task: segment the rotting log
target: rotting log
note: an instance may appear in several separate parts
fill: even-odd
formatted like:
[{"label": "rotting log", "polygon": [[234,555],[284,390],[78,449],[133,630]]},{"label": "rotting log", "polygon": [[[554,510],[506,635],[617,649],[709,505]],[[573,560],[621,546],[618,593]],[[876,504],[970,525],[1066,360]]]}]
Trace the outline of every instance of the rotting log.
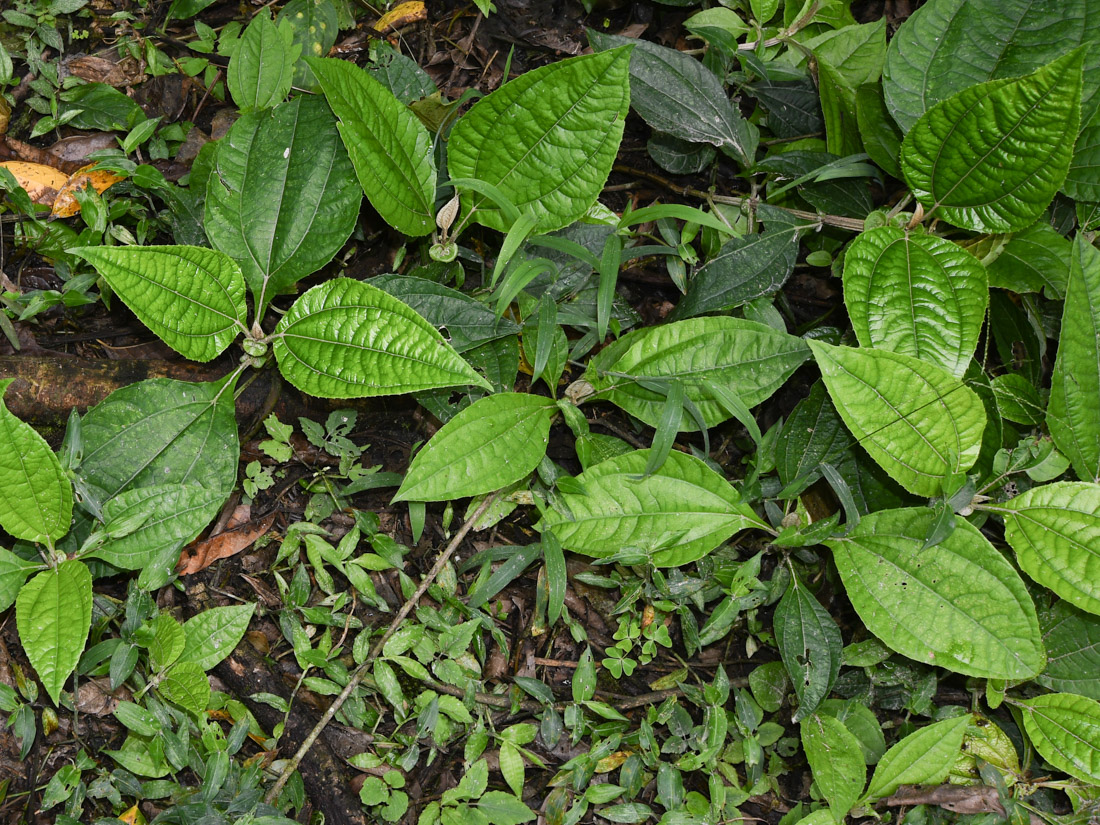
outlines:
[{"label": "rotting log", "polygon": [[[147,379],[166,378],[196,382],[218,381],[233,368],[220,361],[210,364],[162,360],[105,360],[19,355],[0,357],[0,380],[14,378],[4,397],[8,410],[49,435],[63,428],[72,408],[82,413],[119,388]],[[416,408],[408,398],[324,399],[307,396],[286,383],[274,368],[256,372],[246,372],[238,384],[243,390],[236,400],[237,418],[244,425],[251,426],[260,415],[272,411],[283,421],[295,421],[301,416],[322,419],[337,408],[355,410],[361,417],[373,416],[391,419],[409,415]]]}]

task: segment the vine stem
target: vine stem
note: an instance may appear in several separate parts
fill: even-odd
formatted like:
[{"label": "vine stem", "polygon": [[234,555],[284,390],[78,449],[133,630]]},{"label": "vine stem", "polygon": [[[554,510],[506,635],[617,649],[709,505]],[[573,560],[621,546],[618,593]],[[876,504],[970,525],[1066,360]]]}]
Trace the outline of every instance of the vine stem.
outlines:
[{"label": "vine stem", "polygon": [[275,805],[279,794],[325,728],[359,685],[386,643],[417,604],[470,531],[497,498],[498,491],[486,497],[441,553],[414,593],[402,606],[383,635],[370,651],[365,659],[352,674],[348,683],[328,708],[282,771],[275,783],[265,796],[265,803]]}]

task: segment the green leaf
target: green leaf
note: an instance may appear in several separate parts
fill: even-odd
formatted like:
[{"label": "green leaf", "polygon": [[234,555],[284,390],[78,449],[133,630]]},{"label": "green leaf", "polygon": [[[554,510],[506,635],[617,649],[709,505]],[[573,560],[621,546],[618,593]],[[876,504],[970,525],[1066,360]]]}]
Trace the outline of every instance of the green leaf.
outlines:
[{"label": "green leaf", "polygon": [[499,747],[499,764],[501,773],[510,788],[517,798],[521,798],[524,788],[525,768],[523,758],[516,746],[510,742],[504,740]]},{"label": "green leaf", "polygon": [[895,178],[901,178],[899,159],[903,135],[895,124],[884,101],[881,85],[877,83],[866,83],[857,89],[855,101],[857,126],[864,149],[874,163]]},{"label": "green leaf", "polygon": [[819,365],[831,399],[852,434],[877,463],[902,486],[919,496],[939,495],[942,481],[969,468],[977,458],[986,421],[985,411],[978,396],[958,380],[941,369],[906,355],[886,351],[835,347],[813,340],[808,342]]},{"label": "green leaf", "polygon": [[208,671],[229,655],[243,637],[256,607],[255,603],[210,608],[184,622],[186,643],[182,653],[177,661],[177,665],[188,662],[198,665],[202,671]]},{"label": "green leaf", "polygon": [[498,490],[522,479],[535,469],[544,456],[549,440],[550,423],[557,409],[553,399],[521,393],[501,393],[482,398],[460,412],[439,430],[415,457],[393,501],[413,500],[433,501],[466,497]]},{"label": "green leaf", "polygon": [[[719,400],[711,398],[704,381],[733,386],[746,406],[752,407],[769,398],[809,356],[807,345],[800,339],[759,323],[728,317],[704,317],[635,330],[604,349],[590,361],[585,377],[599,399],[610,401],[651,426],[658,424],[665,401],[664,395],[642,386],[638,379],[679,380],[684,383],[686,397],[697,406],[707,427],[712,427],[733,416]],[[692,416],[684,416],[681,425],[682,431],[693,431],[698,428]]]},{"label": "green leaf", "polygon": [[84,648],[90,628],[92,603],[92,578],[88,568],[80,561],[64,561],[55,568],[40,572],[23,586],[16,600],[16,621],[20,643],[55,706],[65,682],[74,669]]},{"label": "green leaf", "polygon": [[11,413],[2,400],[7,388],[15,379],[0,380],[0,526],[14,537],[34,542],[54,542],[69,532],[73,506],[72,486],[59,461],[46,442],[34,429]]},{"label": "green leaf", "polygon": [[212,691],[204,669],[196,662],[179,662],[169,669],[159,687],[164,697],[194,714],[200,714],[206,710]]},{"label": "green leaf", "polygon": [[743,119],[730,101],[718,77],[698,60],[677,50],[644,40],[606,34],[588,29],[588,38],[595,50],[602,51],[633,44],[630,63],[631,106],[655,130],[692,143],[706,143],[718,147],[745,166],[752,166],[759,138],[758,129]]},{"label": "green leaf", "polygon": [[909,232],[893,226],[883,226],[861,233],[845,250],[843,278],[845,304],[860,346],[902,353],[938,366],[960,379],[972,360],[989,299],[986,270],[973,255],[951,242],[935,236]]},{"label": "green leaf", "polygon": [[843,643],[839,628],[828,613],[797,579],[793,578],[776,608],[774,616],[774,631],[781,658],[787,670],[800,705],[791,720],[797,722],[809,716],[829,693],[839,673]]},{"label": "green leaf", "polygon": [[1019,702],[1024,728],[1036,750],[1050,765],[1088,783],[1100,783],[1100,703],[1092,699],[1070,693],[1054,693]]},{"label": "green leaf", "polygon": [[[1062,0],[1053,14],[1039,9],[1032,0],[930,0],[917,9],[899,29],[890,42],[884,72],[884,92],[890,112],[906,132],[931,107],[954,94],[983,81],[1026,75],[1082,44],[1100,41],[1097,8],[1088,0]],[[1085,111],[1090,113],[1096,104],[1095,94],[1100,87],[1100,50],[1092,47],[1086,60],[1084,101],[1089,101]]]},{"label": "green leaf", "polygon": [[492,389],[443,339],[439,332],[408,306],[379,289],[342,276],[313,287],[297,299],[279,323],[274,334],[273,349],[283,375],[300,390],[321,397],[340,398],[363,397],[413,392],[447,386],[474,385]]},{"label": "green leaf", "polygon": [[305,61],[315,73],[327,100],[340,122],[339,130],[362,188],[371,204],[386,222],[404,234],[417,237],[430,233],[435,227],[435,199],[436,169],[431,140],[425,127],[408,107],[399,102],[389,90],[367,72],[346,61],[333,58],[310,58]]},{"label": "green leaf", "polygon": [[1056,446],[1069,459],[1079,479],[1083,481],[1100,481],[1100,405],[1096,402],[1100,394],[1100,252],[1080,234],[1074,243],[1055,366],[1051,379],[1051,387],[1046,419],[1048,428]]},{"label": "green leaf", "polygon": [[1048,658],[1047,668],[1034,681],[1053,690],[1079,694],[1100,701],[1100,618],[1078,610],[1064,600],[1059,600],[1050,608],[1040,612],[1039,617]]},{"label": "green leaf", "polygon": [[161,577],[171,578],[183,546],[197,537],[218,513],[226,498],[225,491],[192,483],[156,485],[131,489],[110,499],[103,508],[104,523],[109,531],[113,523],[142,515],[148,516],[141,526],[124,536],[108,540],[90,553],[89,557],[101,559],[124,570],[148,570],[156,564],[162,568]]},{"label": "green leaf", "polygon": [[166,379],[152,379],[118,389],[86,414],[81,422],[85,455],[78,472],[86,486],[99,494],[104,501],[126,490],[176,484],[195,484],[206,488],[211,496],[224,502],[235,484],[240,449],[238,439],[232,388],[225,380],[213,383],[191,383]]},{"label": "green leaf", "polygon": [[293,31],[289,25],[279,26],[272,22],[266,7],[256,15],[245,30],[230,61],[226,76],[227,87],[242,114],[274,106],[283,101],[290,92],[296,63],[301,52],[301,46],[293,43]]},{"label": "green leaf", "polygon": [[488,791],[477,801],[477,810],[487,817],[491,825],[518,825],[536,818],[536,814],[518,798],[509,794],[499,791]]},{"label": "green leaf", "polygon": [[27,561],[4,548],[0,547],[0,612],[5,611],[13,604],[19,591],[27,577],[31,572],[41,568],[41,564],[36,564]]},{"label": "green leaf", "polygon": [[1003,288],[1017,293],[1046,291],[1047,297],[1057,299],[1064,297],[1069,275],[1073,244],[1048,224],[1040,222],[1025,230],[1012,236],[996,259],[987,264],[990,286]]},{"label": "green leaf", "polygon": [[1074,154],[1062,189],[1069,197],[1082,201],[1100,201],[1100,108],[1092,116],[1088,123],[1083,125],[1075,145]]},{"label": "green leaf", "polygon": [[211,360],[224,351],[241,332],[247,333],[246,320],[245,283],[239,267],[229,256],[215,250],[186,246],[100,246],[69,249],[88,261],[143,323],[167,344],[186,358],[202,362]]},{"label": "green leaf", "polygon": [[891,648],[915,660],[973,676],[1021,681],[1035,677],[1046,663],[1036,611],[1023,582],[1010,564],[971,523],[957,518],[955,529],[939,543],[923,548],[937,514],[927,507],[877,511],[866,516],[842,539],[827,540],[851,603],[868,629]]},{"label": "green leaf", "polygon": [[930,109],[906,135],[901,152],[901,169],[916,198],[927,208],[956,226],[980,232],[1006,232],[1026,228],[1042,214],[1065,179],[1072,155],[1073,142],[1065,137],[1077,133],[1080,117],[1082,51],[1075,51],[1030,75],[1016,79],[990,81],[964,90]]},{"label": "green leaf", "polygon": [[695,457],[674,451],[654,474],[643,477],[650,450],[639,450],[602,461],[575,478],[584,492],[560,492],[538,527],[542,530],[551,530],[564,548],[599,558],[611,556],[627,548],[647,554],[656,566],[679,566],[704,556],[740,529],[761,526],[761,522],[728,482]]},{"label": "green leaf", "polygon": [[902,784],[923,785],[938,784],[944,780],[959,754],[965,732],[970,720],[969,715],[962,715],[931,724],[910,734],[892,746],[883,756],[875,770],[864,798],[872,800],[891,796]]},{"label": "green leaf", "polygon": [[[565,59],[523,74],[477,102],[452,129],[448,143],[448,163],[450,178],[476,178],[497,187],[520,211],[536,218],[536,233],[552,232],[579,220],[598,198],[619,148],[630,97],[628,76],[629,48],[620,48],[608,52]],[[485,198],[463,193],[463,203],[475,222],[502,231],[508,229],[501,212]]]},{"label": "green leaf", "polygon": [[860,745],[856,738],[841,721],[833,717],[814,714],[801,720],[800,728],[802,743],[818,789],[825,798],[837,822],[841,822],[857,801],[866,781],[866,770]]},{"label": "green leaf", "polygon": [[371,284],[407,304],[437,329],[445,327],[449,343],[460,353],[519,332],[520,326],[508,318],[500,317],[487,305],[457,290],[429,280],[409,275],[380,275],[370,279]]},{"label": "green leaf", "polygon": [[714,311],[734,308],[762,296],[772,294],[781,288],[792,272],[797,259],[800,237],[811,225],[777,209],[761,204],[758,215],[767,224],[763,232],[729,239],[718,253],[699,269],[689,281],[687,293],[680,300],[669,318],[674,321]]},{"label": "green leaf", "polygon": [[1035,487],[994,509],[1004,515],[1006,540],[1015,551],[1021,568],[1032,578],[1079,608],[1100,615],[1100,485],[1080,482],[1060,482]]},{"label": "green leaf", "polygon": [[261,317],[271,299],[328,263],[349,237],[357,219],[362,196],[331,112],[320,97],[302,96],[272,110],[243,115],[219,143],[215,163],[206,189],[205,228],[212,246],[236,260],[257,303],[256,314]]},{"label": "green leaf", "polygon": [[177,622],[169,613],[161,613],[150,622],[154,632],[153,638],[148,644],[150,667],[155,671],[162,670],[176,661],[182,653],[186,642],[186,634],[182,625]]}]

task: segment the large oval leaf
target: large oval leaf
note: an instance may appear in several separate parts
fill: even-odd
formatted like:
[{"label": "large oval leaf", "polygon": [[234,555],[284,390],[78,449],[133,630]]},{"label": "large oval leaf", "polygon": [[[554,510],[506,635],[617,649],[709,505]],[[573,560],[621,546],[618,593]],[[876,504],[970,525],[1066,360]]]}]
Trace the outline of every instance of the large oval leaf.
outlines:
[{"label": "large oval leaf", "polygon": [[1025,228],[1038,218],[1066,179],[1074,144],[1065,136],[1077,134],[1080,118],[1082,51],[1075,51],[1030,75],[1016,79],[990,81],[962,91],[930,109],[904,138],[901,155],[901,169],[916,198],[928,209],[935,209],[939,216],[957,226],[979,232],[1009,232]]},{"label": "large oval leaf", "polygon": [[1100,702],[1079,695],[1066,693],[1056,693],[1041,696],[1019,703],[1025,730],[1039,754],[1053,766],[1088,783],[1100,783]]},{"label": "large oval leaf", "polygon": [[321,397],[344,398],[399,394],[455,385],[476,385],[492,389],[444,340],[438,331],[405,304],[373,286],[347,278],[336,278],[310,289],[296,301],[277,326],[272,347],[283,375],[300,390]]},{"label": "large oval leaf", "polygon": [[587,34],[594,49],[601,51],[625,45],[633,45],[630,62],[631,104],[638,114],[655,130],[692,143],[707,143],[718,147],[747,167],[752,164],[759,139],[758,128],[743,119],[730,101],[720,79],[696,58],[675,49],[645,40],[607,34],[590,29]]},{"label": "large oval leaf", "polygon": [[1100,380],[1100,252],[1080,234],[1074,244],[1058,343],[1058,352],[1052,377],[1046,420],[1052,438],[1061,452],[1069,458],[1079,479],[1083,481],[1100,481]]},{"label": "large oval leaf", "polygon": [[414,459],[399,490],[393,500],[433,501],[471,496],[498,490],[523,478],[535,469],[545,454],[549,439],[550,422],[557,408],[553,399],[522,393],[501,393],[482,398],[460,412],[440,429]]},{"label": "large oval leaf", "polygon": [[185,357],[202,362],[211,360],[224,351],[240,333],[247,333],[246,318],[245,283],[238,265],[227,255],[215,250],[189,246],[100,246],[71,249],[91,264],[142,322],[168,345]]},{"label": "large oval leaf", "polygon": [[64,561],[56,567],[39,573],[23,586],[16,600],[16,621],[20,643],[52,701],[57,705],[63,684],[75,668],[83,649],[90,629],[92,601],[92,579],[88,568],[80,561]]},{"label": "large oval leaf", "polygon": [[331,111],[321,98],[305,95],[271,110],[243,115],[219,143],[215,163],[207,187],[205,226],[211,244],[237,262],[256,300],[258,317],[262,315],[271,298],[329,262],[349,236],[357,219],[362,195]]},{"label": "large oval leaf", "polygon": [[[731,417],[729,410],[711,395],[704,382],[711,382],[734,389],[746,406],[754,406],[769,398],[810,355],[804,340],[756,322],[728,317],[702,317],[633,331],[606,348],[591,360],[585,377],[600,399],[609,400],[651,426],[659,422],[665,403],[663,395],[642,385],[642,381],[683,381],[686,397],[696,404],[707,427],[712,427]],[[698,428],[691,415],[683,415],[680,430],[693,431]]]},{"label": "large oval leaf", "polygon": [[911,233],[897,227],[883,226],[862,233],[845,250],[843,278],[845,304],[860,345],[903,353],[938,365],[959,379],[966,372],[975,350],[989,298],[986,272],[981,262],[958,245],[932,235]]},{"label": "large oval leaf", "polygon": [[[1100,9],[1090,0],[1061,0],[1050,11],[1031,0],[928,0],[910,16],[891,39],[884,68],[883,87],[889,111],[907,132],[929,108],[963,89],[990,80],[1015,77],[1030,73],[1081,44],[1100,42]],[[1086,58],[1084,100],[1090,113],[1096,104],[1096,93],[1100,88],[1100,49],[1092,47]]]},{"label": "large oval leaf", "polygon": [[34,429],[11,413],[2,400],[7,388],[15,379],[0,380],[0,526],[16,538],[34,542],[57,541],[69,531],[73,505],[72,487],[58,459],[46,442]]},{"label": "large oval leaf", "polygon": [[958,518],[955,529],[939,543],[923,547],[937,517],[930,508],[908,508],[875,512],[863,518],[843,539],[827,540],[850,600],[868,629],[897,652],[919,661],[973,676],[1015,680],[1031,679],[1043,669],[1045,658],[1036,611],[1021,578],[999,552],[970,523]]},{"label": "large oval leaf", "polygon": [[982,403],[975,393],[945,371],[910,356],[880,350],[834,347],[812,339],[809,343],[835,407],[858,442],[885,471],[901,485],[917,495],[932,496],[941,494],[941,480],[971,467],[978,457],[986,418]]},{"label": "large oval leaf", "polygon": [[388,89],[365,71],[346,61],[333,58],[307,58],[306,62],[316,76],[332,110],[340,120],[339,129],[362,188],[371,204],[388,223],[402,233],[416,237],[427,234],[435,228],[435,197],[436,171],[431,139],[425,127],[411,110],[396,99]]},{"label": "large oval leaf", "polygon": [[[223,502],[235,485],[239,448],[232,387],[226,380],[210,383],[191,383],[166,379],[151,379],[116,390],[83,417],[84,458],[78,470],[85,488],[105,501],[126,490],[172,484],[196,484],[206,488]],[[211,518],[220,505],[212,505]]]},{"label": "large oval leaf", "polygon": [[[606,52],[567,59],[527,72],[479,101],[453,128],[448,143],[448,165],[451,178],[475,178],[495,186],[523,213],[529,213],[536,219],[535,232],[543,233],[562,228],[579,219],[596,200],[608,176],[620,144],[629,102],[629,48],[623,47]],[[509,228],[501,212],[480,195],[465,194],[463,198],[466,209],[473,209],[473,220],[500,231]]]},{"label": "large oval leaf", "polygon": [[610,458],[586,470],[576,479],[585,492],[561,492],[542,520],[539,529],[552,530],[564,548],[596,557],[607,557],[626,549],[646,553],[656,566],[678,566],[705,556],[738,530],[763,525],[730,484],[698,459],[673,450],[663,465],[652,475],[644,476],[650,451],[641,450]]},{"label": "large oval leaf", "polygon": [[104,507],[104,521],[109,531],[113,522],[145,514],[149,517],[135,530],[122,537],[110,539],[89,554],[124,570],[142,570],[150,589],[161,586],[171,578],[179,558],[179,551],[203,530],[225,502],[225,492],[191,483],[157,485],[132,489],[113,497]]},{"label": "large oval leaf", "polygon": [[1080,482],[1061,482],[1032,488],[995,509],[1003,513],[1005,521],[1005,538],[1015,551],[1021,568],[1032,578],[1081,609],[1100,615],[1100,485]]},{"label": "large oval leaf", "polygon": [[253,18],[238,42],[226,73],[226,82],[234,101],[242,113],[266,108],[281,103],[290,91],[296,63],[301,53],[301,45],[294,43],[292,28],[288,25],[278,25],[272,21],[266,8]]}]

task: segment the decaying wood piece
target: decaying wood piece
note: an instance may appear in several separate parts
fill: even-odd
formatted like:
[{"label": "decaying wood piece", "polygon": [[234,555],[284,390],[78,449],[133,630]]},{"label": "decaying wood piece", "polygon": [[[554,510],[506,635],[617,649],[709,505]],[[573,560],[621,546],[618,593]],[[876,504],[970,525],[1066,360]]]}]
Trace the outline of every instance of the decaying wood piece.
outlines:
[{"label": "decaying wood piece", "polygon": [[[216,381],[232,369],[219,361],[212,364],[159,360],[99,360],[18,355],[0,357],[0,379],[15,378],[4,399],[9,409],[20,418],[41,429],[63,427],[72,408],[84,412],[121,387],[152,378],[168,378],[196,382]],[[278,393],[272,410],[283,421],[296,421],[299,416],[322,419],[335,409],[352,409],[360,415],[380,416],[391,419],[411,414],[415,406],[411,400],[400,397],[384,399],[318,399],[301,393],[283,381],[275,369],[244,374],[237,386],[245,388],[237,399],[237,415],[240,422],[248,425],[269,407],[271,395]]]}]

